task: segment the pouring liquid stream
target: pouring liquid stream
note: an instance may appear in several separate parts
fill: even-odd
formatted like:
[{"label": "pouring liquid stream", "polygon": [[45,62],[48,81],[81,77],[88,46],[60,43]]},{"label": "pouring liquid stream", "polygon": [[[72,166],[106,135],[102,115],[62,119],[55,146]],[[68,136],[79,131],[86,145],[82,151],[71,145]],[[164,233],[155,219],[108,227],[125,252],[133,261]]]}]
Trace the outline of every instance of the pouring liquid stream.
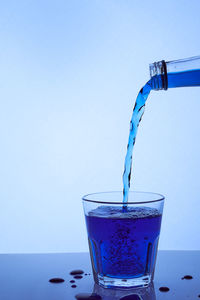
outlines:
[{"label": "pouring liquid stream", "polygon": [[166,88],[162,88],[163,82],[164,82],[163,75],[157,75],[152,77],[144,86],[139,92],[133,110],[132,117],[130,123],[130,129],[126,155],[125,160],[123,178],[123,212],[127,211],[128,199],[130,185],[132,166],[132,161],[133,151],[136,139],[138,128],[143,115],[144,114],[145,104],[152,89],[153,90],[172,88],[191,86],[200,86],[200,69],[193,69],[195,70],[190,70],[182,72],[176,72],[165,74],[167,82],[165,82]]}]

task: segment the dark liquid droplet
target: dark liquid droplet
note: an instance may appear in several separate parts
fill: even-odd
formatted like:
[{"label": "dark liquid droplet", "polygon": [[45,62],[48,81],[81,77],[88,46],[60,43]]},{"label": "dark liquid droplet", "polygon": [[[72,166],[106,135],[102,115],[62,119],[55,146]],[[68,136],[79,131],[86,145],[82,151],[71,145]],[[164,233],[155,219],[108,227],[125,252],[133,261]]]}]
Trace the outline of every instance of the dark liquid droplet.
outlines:
[{"label": "dark liquid droplet", "polygon": [[70,280],[70,283],[75,283],[75,280]]},{"label": "dark liquid droplet", "polygon": [[200,299],[200,294],[198,296]]},{"label": "dark liquid droplet", "polygon": [[78,294],[75,296],[77,300],[101,300],[102,298],[100,295],[96,294],[95,294],[82,293]]},{"label": "dark liquid droplet", "polygon": [[82,279],[84,277],[80,275],[75,275],[74,278],[77,279]]},{"label": "dark liquid droplet", "polygon": [[162,292],[168,292],[170,289],[167,287],[161,287],[158,289]]},{"label": "dark liquid droplet", "polygon": [[70,286],[73,288],[74,288],[78,287],[75,285]]},{"label": "dark liquid droplet", "polygon": [[64,279],[60,278],[53,278],[48,280],[50,281],[48,282],[55,283],[61,283],[65,281]]},{"label": "dark liquid droplet", "polygon": [[141,300],[141,298],[136,294],[133,294],[120,298],[120,300]]},{"label": "dark liquid droplet", "polygon": [[84,271],[82,270],[74,270],[70,272],[70,275],[80,275],[84,273]]},{"label": "dark liquid droplet", "polygon": [[185,275],[182,279],[182,280],[187,279],[185,280],[190,280],[194,278],[190,275]]}]

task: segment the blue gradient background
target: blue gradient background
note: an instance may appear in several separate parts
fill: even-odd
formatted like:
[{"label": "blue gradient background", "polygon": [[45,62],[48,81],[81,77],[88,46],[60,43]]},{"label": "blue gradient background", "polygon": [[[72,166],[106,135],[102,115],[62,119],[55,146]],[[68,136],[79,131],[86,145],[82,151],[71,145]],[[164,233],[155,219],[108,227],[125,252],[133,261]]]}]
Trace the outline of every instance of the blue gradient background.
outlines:
[{"label": "blue gradient background", "polygon": [[[53,252],[88,251],[86,232],[81,200],[82,195],[91,192],[122,189],[122,175],[129,130],[129,123],[137,92],[149,78],[148,64],[163,59],[170,60],[200,55],[199,29],[200,25],[200,4],[199,0],[137,1],[100,0],[46,1],[12,1],[8,0],[0,3],[0,137],[1,141],[0,154],[0,197],[1,201],[0,220],[0,253],[25,252]],[[183,88],[151,93],[136,141],[133,166],[132,189],[164,193],[166,198],[160,243],[160,249],[200,249],[199,228],[200,194],[199,188],[200,168],[200,144],[199,140],[200,126],[200,88]]]}]

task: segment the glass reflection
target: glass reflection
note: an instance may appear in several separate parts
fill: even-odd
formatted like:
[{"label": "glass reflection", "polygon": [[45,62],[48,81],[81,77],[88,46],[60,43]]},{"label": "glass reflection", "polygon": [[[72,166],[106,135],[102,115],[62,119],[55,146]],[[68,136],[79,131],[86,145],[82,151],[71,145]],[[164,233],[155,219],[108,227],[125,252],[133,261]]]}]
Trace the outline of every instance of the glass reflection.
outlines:
[{"label": "glass reflection", "polygon": [[129,289],[124,290],[120,289],[107,289],[103,288],[96,284],[95,284],[93,289],[93,293],[101,296],[102,298],[102,300],[156,300],[156,296],[153,283],[151,283],[148,287],[144,287]]}]

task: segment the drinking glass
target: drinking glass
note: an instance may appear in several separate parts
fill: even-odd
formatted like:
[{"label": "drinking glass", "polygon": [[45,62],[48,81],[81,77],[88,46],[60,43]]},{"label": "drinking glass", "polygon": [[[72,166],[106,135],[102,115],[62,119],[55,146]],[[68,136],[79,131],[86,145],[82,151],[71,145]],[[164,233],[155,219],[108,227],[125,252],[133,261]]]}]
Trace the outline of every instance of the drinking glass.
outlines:
[{"label": "drinking glass", "polygon": [[123,192],[103,192],[86,195],[82,197],[86,222],[91,261],[92,263],[93,275],[95,283],[106,288],[128,288],[142,286],[147,286],[152,282],[154,274],[158,244],[159,239],[161,222],[164,203],[164,196],[155,193],[139,192],[129,192],[129,199],[128,203],[123,203]]}]

